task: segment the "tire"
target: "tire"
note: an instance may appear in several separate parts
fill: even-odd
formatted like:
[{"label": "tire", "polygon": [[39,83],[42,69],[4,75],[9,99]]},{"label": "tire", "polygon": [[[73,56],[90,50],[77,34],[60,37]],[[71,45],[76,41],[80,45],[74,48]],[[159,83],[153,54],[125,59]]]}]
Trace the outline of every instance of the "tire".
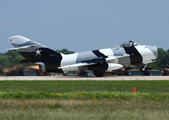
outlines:
[{"label": "tire", "polygon": [[94,75],[97,77],[103,77],[103,76],[105,72],[106,71],[93,71]]}]

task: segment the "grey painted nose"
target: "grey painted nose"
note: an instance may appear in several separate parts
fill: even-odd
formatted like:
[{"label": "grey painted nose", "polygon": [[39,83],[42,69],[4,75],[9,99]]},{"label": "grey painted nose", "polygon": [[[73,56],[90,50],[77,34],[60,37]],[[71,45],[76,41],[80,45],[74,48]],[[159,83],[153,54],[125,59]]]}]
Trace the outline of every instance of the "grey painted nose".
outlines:
[{"label": "grey painted nose", "polygon": [[156,58],[158,58],[158,54],[157,47],[155,46],[147,46],[153,53],[154,54]]}]

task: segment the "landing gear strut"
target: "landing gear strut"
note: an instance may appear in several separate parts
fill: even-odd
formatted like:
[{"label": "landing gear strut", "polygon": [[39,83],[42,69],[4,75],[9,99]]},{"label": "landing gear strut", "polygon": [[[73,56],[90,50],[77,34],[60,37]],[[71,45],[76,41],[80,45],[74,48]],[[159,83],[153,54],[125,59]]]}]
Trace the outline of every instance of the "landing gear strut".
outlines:
[{"label": "landing gear strut", "polygon": [[142,71],[145,71],[145,69],[147,66],[147,64],[145,64],[145,65],[142,69]]}]

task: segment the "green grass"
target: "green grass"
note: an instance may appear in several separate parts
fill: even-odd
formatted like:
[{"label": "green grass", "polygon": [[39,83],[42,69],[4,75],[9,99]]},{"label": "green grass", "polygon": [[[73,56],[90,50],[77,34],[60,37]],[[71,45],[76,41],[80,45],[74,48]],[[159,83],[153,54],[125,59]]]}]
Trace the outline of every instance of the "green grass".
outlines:
[{"label": "green grass", "polygon": [[17,91],[22,91],[29,92],[34,91],[38,92],[41,91],[45,92],[47,91],[56,93],[75,92],[83,91],[90,92],[95,91],[106,92],[104,91],[111,92],[132,92],[133,87],[135,87],[137,92],[146,93],[152,92],[155,93],[168,93],[169,91],[169,81],[162,80],[156,81],[140,81],[135,80],[137,81],[0,81],[0,91],[2,92]]},{"label": "green grass", "polygon": [[[161,119],[165,120],[169,119],[169,81],[162,80],[158,81],[140,81],[134,81],[0,81],[0,120],[31,120],[44,120],[48,119],[53,120],[91,120],[95,119],[100,120],[107,120],[111,119],[116,120],[152,120],[157,120]],[[136,89],[136,93],[131,93],[134,86]]]},{"label": "green grass", "polygon": [[98,99],[109,98],[124,99],[141,98],[143,98],[147,100],[157,100],[161,101],[164,100],[168,100],[169,98],[169,93],[143,93],[137,92],[139,93],[125,92],[73,92],[59,93],[47,92],[49,91],[44,92],[40,91],[41,92],[37,92],[31,91],[33,92],[16,91],[12,91],[8,92],[0,92],[0,98],[15,98],[22,99],[22,98],[26,99],[30,99],[49,98],[57,98],[74,99]]},{"label": "green grass", "polygon": [[91,99],[87,100],[57,99],[35,99],[37,100],[31,99],[0,99],[0,119],[3,120],[125,120],[168,120],[169,116],[169,105],[168,101],[164,100],[165,101],[156,101],[154,100],[150,101],[146,101],[143,99],[126,99],[128,100],[120,99],[114,99],[110,98],[112,99]]}]

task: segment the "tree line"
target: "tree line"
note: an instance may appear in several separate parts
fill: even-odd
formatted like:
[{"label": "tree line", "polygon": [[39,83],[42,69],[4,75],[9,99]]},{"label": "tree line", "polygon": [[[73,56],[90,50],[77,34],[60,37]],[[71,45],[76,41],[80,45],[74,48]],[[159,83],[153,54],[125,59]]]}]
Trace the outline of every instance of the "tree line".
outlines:
[{"label": "tree line", "polygon": [[[22,64],[18,62],[24,59],[21,54],[17,51],[13,50],[11,50],[5,53],[0,53],[0,66],[5,66],[3,67],[7,66],[20,65],[30,65],[28,64]],[[158,57],[156,61],[157,62],[154,62],[147,65],[150,66],[154,69],[162,70],[166,68],[167,65],[168,67],[169,63],[169,48],[166,52],[164,49],[160,48],[158,48]],[[61,49],[63,50],[55,50],[64,54],[69,54],[74,53],[74,51],[70,51],[66,49]]]},{"label": "tree line", "polygon": [[153,67],[152,68],[160,70],[163,70],[167,67],[169,67],[168,64],[169,66],[169,48],[166,52],[164,49],[160,48],[158,48],[158,57],[156,61],[156,62],[151,63],[148,65]]}]

